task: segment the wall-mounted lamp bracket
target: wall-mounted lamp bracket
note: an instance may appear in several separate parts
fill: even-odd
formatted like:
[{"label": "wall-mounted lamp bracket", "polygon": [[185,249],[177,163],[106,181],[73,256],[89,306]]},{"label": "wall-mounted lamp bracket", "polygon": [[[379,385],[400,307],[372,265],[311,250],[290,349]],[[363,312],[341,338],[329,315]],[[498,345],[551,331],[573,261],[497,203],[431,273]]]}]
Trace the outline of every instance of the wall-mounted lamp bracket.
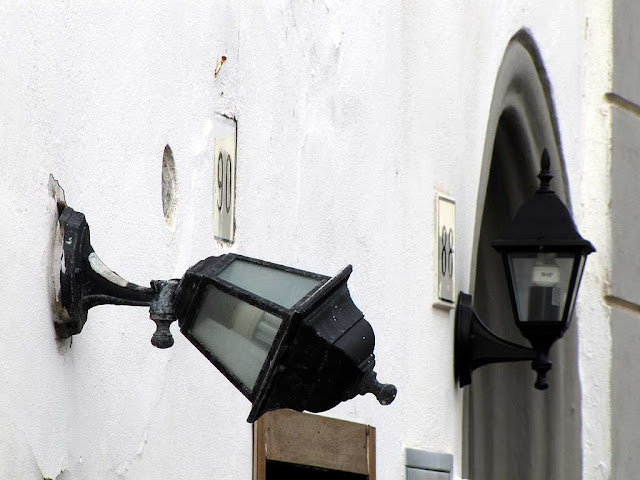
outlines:
[{"label": "wall-mounted lamp bracket", "polygon": [[84,215],[67,206],[61,213],[59,219],[62,245],[59,272],[59,290],[55,294],[60,303],[59,314],[55,321],[55,327],[58,337],[67,338],[81,332],[87,318],[87,311],[94,306],[106,304],[142,306],[150,306],[150,318],[156,323],[157,329],[152,338],[151,343],[158,348],[167,348],[173,345],[173,339],[169,330],[170,323],[176,320],[173,301],[179,280],[157,280],[151,282],[151,288],[137,285],[127,281],[108,268],[99,258],[91,245],[89,227]]},{"label": "wall-mounted lamp bracket", "polygon": [[532,360],[531,366],[537,373],[535,388],[543,390],[549,387],[545,376],[552,366],[549,356],[550,349],[554,342],[562,337],[570,323],[578,290],[587,258],[595,249],[591,243],[580,235],[567,208],[550,187],[551,175],[549,152],[545,149],[541,154],[540,186],[533,196],[521,206],[500,237],[490,243],[502,256],[516,326],[533,347],[529,348],[508,342],[498,337],[483,324],[471,307],[471,296],[460,292],[456,312],[455,350],[454,357],[456,378],[462,387],[471,383],[471,371],[486,364],[524,360]]},{"label": "wall-mounted lamp bracket", "polygon": [[548,358],[548,347],[538,352],[532,348],[523,346],[504,340],[493,333],[478,317],[472,307],[472,296],[460,291],[456,308],[455,317],[454,372],[461,388],[470,384],[472,371],[487,364],[529,360],[532,361],[532,367],[537,373],[535,388],[542,390],[549,388],[545,378],[546,374],[551,367],[551,363]]},{"label": "wall-mounted lamp bracket", "polygon": [[331,277],[232,253],[202,259],[186,271],[180,280],[152,280],[149,288],[136,285],[122,278],[101,262],[91,245],[89,227],[83,214],[61,204],[54,254],[55,328],[59,338],[68,338],[81,332],[90,308],[104,304],[148,306],[150,317],[157,326],[150,343],[159,348],[169,348],[175,343],[170,331],[170,324],[178,319],[181,333],[251,401],[252,408],[247,421],[252,422],[268,411],[283,408],[322,412],[358,395],[373,393],[381,404],[389,405],[398,393],[395,386],[378,382],[375,371],[375,336],[372,328],[352,300],[347,285],[352,266],[348,266],[336,275]]}]

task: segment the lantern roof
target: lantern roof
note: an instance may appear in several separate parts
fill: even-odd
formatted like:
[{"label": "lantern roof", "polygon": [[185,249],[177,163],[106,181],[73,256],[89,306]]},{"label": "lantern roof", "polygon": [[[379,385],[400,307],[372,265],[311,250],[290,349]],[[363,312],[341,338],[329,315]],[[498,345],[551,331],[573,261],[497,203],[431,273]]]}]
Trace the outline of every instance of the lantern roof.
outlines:
[{"label": "lantern roof", "polygon": [[548,152],[544,150],[541,161],[541,170],[538,176],[540,183],[539,188],[531,198],[527,200],[517,212],[510,224],[504,230],[500,238],[493,241],[491,245],[499,251],[511,247],[572,247],[583,250],[584,254],[593,253],[595,249],[592,244],[581,236],[567,207],[550,187],[550,182],[553,177],[550,172],[550,161]]}]

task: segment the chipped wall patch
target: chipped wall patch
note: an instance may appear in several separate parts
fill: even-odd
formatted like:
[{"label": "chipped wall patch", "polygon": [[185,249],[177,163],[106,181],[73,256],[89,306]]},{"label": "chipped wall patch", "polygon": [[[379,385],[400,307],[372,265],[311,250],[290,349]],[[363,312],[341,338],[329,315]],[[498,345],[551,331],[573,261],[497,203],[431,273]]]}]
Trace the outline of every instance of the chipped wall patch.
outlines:
[{"label": "chipped wall patch", "polygon": [[162,169],[162,204],[164,217],[169,228],[173,230],[175,221],[177,198],[177,180],[174,156],[169,145],[166,145],[163,152]]},{"label": "chipped wall patch", "polygon": [[54,321],[60,321],[64,316],[69,314],[64,310],[61,301],[60,271],[64,271],[65,266],[63,252],[63,231],[58,220],[59,215],[66,206],[65,193],[56,178],[50,174],[48,184],[49,193],[55,202],[56,206],[55,224],[52,238],[51,251],[50,272],[51,298]]}]

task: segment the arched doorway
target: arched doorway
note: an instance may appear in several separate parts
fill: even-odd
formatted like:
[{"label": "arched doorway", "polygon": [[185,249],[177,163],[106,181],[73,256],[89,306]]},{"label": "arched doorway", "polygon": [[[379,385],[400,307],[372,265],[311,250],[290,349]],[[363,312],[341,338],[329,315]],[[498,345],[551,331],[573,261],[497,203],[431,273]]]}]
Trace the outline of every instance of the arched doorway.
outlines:
[{"label": "arched doorway", "polygon": [[[536,176],[542,151],[546,148],[550,153],[554,178],[551,185],[568,206],[564,165],[550,89],[540,55],[530,35],[522,30],[512,38],[506,50],[496,81],[484,148],[481,180],[478,199],[471,288],[475,310],[483,321],[497,334],[514,342],[526,344],[513,323],[507,286],[500,257],[490,245],[522,204],[537,188]],[[577,328],[572,328],[552,349],[553,368],[549,376],[550,388],[543,392],[533,389],[534,373],[523,363],[493,365],[476,371],[467,395],[468,469],[467,475],[474,480],[524,480],[581,479],[580,394],[577,360]]]}]

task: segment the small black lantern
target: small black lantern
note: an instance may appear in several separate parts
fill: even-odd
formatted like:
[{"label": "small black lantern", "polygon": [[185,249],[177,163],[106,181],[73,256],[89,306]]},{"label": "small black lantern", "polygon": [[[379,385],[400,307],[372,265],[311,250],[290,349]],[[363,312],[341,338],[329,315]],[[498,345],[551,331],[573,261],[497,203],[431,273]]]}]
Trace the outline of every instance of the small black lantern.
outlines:
[{"label": "small black lantern", "polygon": [[321,412],[359,394],[374,393],[380,403],[386,405],[395,400],[396,388],[392,385],[378,383],[374,369],[374,331],[350,298],[347,282],[352,269],[349,265],[333,278],[235,254],[230,254],[204,259],[189,269],[181,280],[153,280],[150,289],[127,282],[105,266],[98,258],[90,244],[89,228],[83,214],[67,207],[61,212],[59,223],[62,235],[62,254],[60,259],[60,311],[55,325],[58,336],[64,339],[81,332],[91,306],[103,304],[150,306],[150,317],[158,326],[150,342],[160,349],[174,345],[169,325],[177,319],[182,333],[253,403],[248,421],[252,422],[268,411],[283,408]]},{"label": "small black lantern", "polygon": [[[535,386],[540,390],[548,387],[545,377],[552,364],[549,359],[549,351],[554,342],[562,336],[569,326],[587,256],[595,250],[591,243],[580,235],[567,208],[549,186],[551,178],[549,155],[545,149],[542,156],[539,189],[519,210],[500,238],[491,243],[502,256],[516,325],[532,345],[532,349],[512,344],[496,337],[472,312],[470,298],[462,292],[456,311],[456,377],[462,386],[470,383],[472,370],[485,364],[530,359],[538,375]],[[464,348],[475,353],[457,351]]]}]

